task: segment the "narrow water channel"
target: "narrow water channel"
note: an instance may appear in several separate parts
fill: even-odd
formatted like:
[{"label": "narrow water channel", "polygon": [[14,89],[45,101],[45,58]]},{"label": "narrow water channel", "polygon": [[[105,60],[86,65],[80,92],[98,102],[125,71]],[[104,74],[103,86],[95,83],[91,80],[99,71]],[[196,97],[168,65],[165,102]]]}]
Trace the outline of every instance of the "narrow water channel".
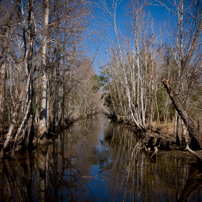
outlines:
[{"label": "narrow water channel", "polygon": [[123,127],[111,124],[104,116],[100,115],[87,120],[78,122],[68,129],[55,137],[53,144],[39,148],[30,154],[26,153],[13,160],[5,160],[0,162],[0,201],[150,201],[202,201],[202,173],[192,161],[189,155],[181,155],[181,151],[160,151],[155,160],[150,160],[144,152],[138,150],[137,144],[141,143],[141,136]]}]

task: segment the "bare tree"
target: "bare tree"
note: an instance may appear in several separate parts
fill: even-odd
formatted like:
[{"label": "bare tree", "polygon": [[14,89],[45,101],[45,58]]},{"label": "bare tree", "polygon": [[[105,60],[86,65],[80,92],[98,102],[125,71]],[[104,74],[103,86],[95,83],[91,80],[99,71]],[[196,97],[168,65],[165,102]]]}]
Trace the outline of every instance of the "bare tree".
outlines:
[{"label": "bare tree", "polygon": [[[193,57],[194,52],[196,48],[197,42],[199,38],[201,31],[202,27],[201,8],[197,10],[199,12],[199,16],[200,17],[196,18],[198,23],[196,26],[197,26],[197,29],[194,36],[190,46],[189,51],[187,54],[186,58],[182,62],[182,71],[181,71],[179,79],[176,85],[175,90],[173,90],[168,81],[164,79],[162,81],[165,86],[170,97],[175,107],[182,119],[186,126],[188,131],[189,131],[190,138],[195,139],[198,145],[199,143],[199,147],[201,150],[201,146],[200,144],[197,140],[198,134],[193,122],[190,118],[188,114],[186,109],[186,105],[182,105],[180,100],[179,97],[179,93],[182,92],[180,88],[182,85],[182,84],[186,77],[188,70],[190,70],[190,64],[191,60]],[[188,139],[186,139],[187,144],[188,143]],[[200,68],[201,64],[197,67]],[[192,82],[194,82],[193,79]]]},{"label": "bare tree", "polygon": [[48,100],[48,84],[46,60],[47,54],[47,49],[48,31],[48,24],[50,8],[50,4],[49,0],[45,0],[44,3],[44,22],[43,35],[42,46],[41,69],[42,69],[41,76],[41,86],[42,92],[41,107],[40,118],[38,132],[40,138],[47,134],[48,133],[48,129],[47,127],[48,125],[47,120]]}]

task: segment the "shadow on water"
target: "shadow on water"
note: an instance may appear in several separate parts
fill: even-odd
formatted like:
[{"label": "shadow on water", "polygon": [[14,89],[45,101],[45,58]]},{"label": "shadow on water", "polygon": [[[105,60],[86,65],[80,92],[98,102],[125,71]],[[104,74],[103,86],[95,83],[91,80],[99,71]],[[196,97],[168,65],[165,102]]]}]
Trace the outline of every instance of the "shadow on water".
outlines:
[{"label": "shadow on water", "polygon": [[190,162],[190,157],[183,155],[178,151],[160,152],[152,162],[141,149],[142,145],[142,141],[141,136],[123,127],[111,124],[103,116],[97,116],[86,121],[81,121],[73,125],[70,129],[55,137],[54,143],[45,147],[39,148],[30,154],[26,153],[15,159],[0,161],[0,201],[198,201],[202,200],[202,171],[199,165]]}]

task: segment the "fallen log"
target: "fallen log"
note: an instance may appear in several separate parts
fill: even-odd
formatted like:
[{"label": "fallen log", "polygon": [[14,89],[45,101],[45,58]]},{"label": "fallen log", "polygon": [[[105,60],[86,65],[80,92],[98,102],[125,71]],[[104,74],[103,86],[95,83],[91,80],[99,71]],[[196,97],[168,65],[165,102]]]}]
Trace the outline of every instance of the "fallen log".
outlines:
[{"label": "fallen log", "polygon": [[194,151],[191,149],[190,148],[188,144],[187,143],[185,150],[186,150],[196,157],[199,161],[202,161],[202,150]]}]

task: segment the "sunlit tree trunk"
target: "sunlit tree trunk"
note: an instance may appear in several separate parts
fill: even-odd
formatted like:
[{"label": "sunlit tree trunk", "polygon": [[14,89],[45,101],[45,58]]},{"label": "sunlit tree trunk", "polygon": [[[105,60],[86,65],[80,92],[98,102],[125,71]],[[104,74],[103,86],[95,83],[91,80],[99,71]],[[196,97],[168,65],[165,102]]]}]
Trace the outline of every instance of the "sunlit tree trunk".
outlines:
[{"label": "sunlit tree trunk", "polygon": [[[1,155],[4,156],[6,150],[11,149],[10,147],[12,142],[14,141],[15,143],[13,147],[15,147],[18,136],[21,134],[21,142],[23,142],[23,145],[28,146],[31,132],[33,132],[33,125],[32,104],[32,76],[33,72],[31,66],[32,68],[33,40],[34,35],[33,16],[33,2],[34,1],[30,0],[28,2],[28,25],[29,23],[28,32],[28,37],[27,41],[24,41],[24,45],[28,44],[28,49],[26,46],[25,48],[26,50],[24,60],[26,74],[23,84],[22,82],[20,97],[19,95],[19,100],[15,107],[14,111],[12,115],[12,120],[9,127],[7,135],[6,140],[3,147]],[[14,137],[13,131],[16,126],[18,111],[24,100],[25,102],[25,110],[24,115],[15,135],[15,140]],[[21,13],[20,14],[23,19],[23,13]],[[23,127],[23,132],[22,134],[21,131]],[[23,8],[21,8],[21,11],[23,12]]]},{"label": "sunlit tree trunk", "polygon": [[49,4],[49,0],[44,0],[44,7],[45,5],[44,14],[44,25],[43,32],[42,49],[41,64],[42,68],[41,77],[41,88],[42,92],[41,105],[40,119],[39,123],[38,134],[40,138],[47,134],[48,130],[47,126],[48,126],[47,120],[48,96],[48,79],[46,63],[47,44],[48,34],[48,26],[50,5]]},{"label": "sunlit tree trunk", "polygon": [[151,65],[150,78],[150,110],[149,114],[150,112],[149,117],[149,129],[152,130],[153,126],[153,110],[154,112],[153,107],[154,103],[153,105],[154,91],[154,60],[152,57],[150,60]]},{"label": "sunlit tree trunk", "polygon": [[[33,116],[33,69],[32,65],[33,55],[33,46],[35,34],[34,20],[33,1],[34,0],[29,0],[28,3],[28,34],[27,41],[24,41],[24,44],[27,44],[25,55],[24,62],[25,70],[26,74],[25,77],[28,81],[27,84],[23,98],[22,104],[24,109],[24,116],[19,127],[15,136],[15,146],[19,135],[21,135],[20,140],[20,144],[21,142],[23,147],[27,147],[31,142],[31,138],[32,140],[34,135]],[[23,31],[25,31],[25,23],[24,16],[23,5],[21,5],[21,9],[23,21]],[[21,133],[21,129],[22,131],[22,136]],[[25,38],[24,36],[24,40],[26,40]]]},{"label": "sunlit tree trunk", "polygon": [[[180,64],[180,69],[184,68],[183,67],[184,61],[184,47],[183,43],[184,45],[183,34],[184,36],[183,27],[183,23],[184,7],[184,3],[183,1],[185,0],[181,0],[180,3],[180,10],[181,8],[180,13],[180,58],[179,56],[180,62],[179,60]],[[187,130],[185,125],[183,121],[182,119],[182,137],[184,141],[186,138]],[[183,104],[186,109],[187,107],[187,100],[185,101],[186,98],[184,96],[183,100]],[[186,84],[182,84],[182,91],[184,91],[184,85]]]},{"label": "sunlit tree trunk", "polygon": [[26,64],[28,75],[30,78],[30,80],[29,85],[27,90],[28,94],[28,102],[26,103],[27,113],[27,117],[24,124],[23,135],[22,139],[23,139],[25,145],[28,146],[30,142],[34,135],[33,122],[33,69],[32,65],[33,53],[33,45],[35,33],[34,21],[33,4],[33,0],[29,0],[28,3],[28,28],[29,26],[28,33],[28,54]]}]

